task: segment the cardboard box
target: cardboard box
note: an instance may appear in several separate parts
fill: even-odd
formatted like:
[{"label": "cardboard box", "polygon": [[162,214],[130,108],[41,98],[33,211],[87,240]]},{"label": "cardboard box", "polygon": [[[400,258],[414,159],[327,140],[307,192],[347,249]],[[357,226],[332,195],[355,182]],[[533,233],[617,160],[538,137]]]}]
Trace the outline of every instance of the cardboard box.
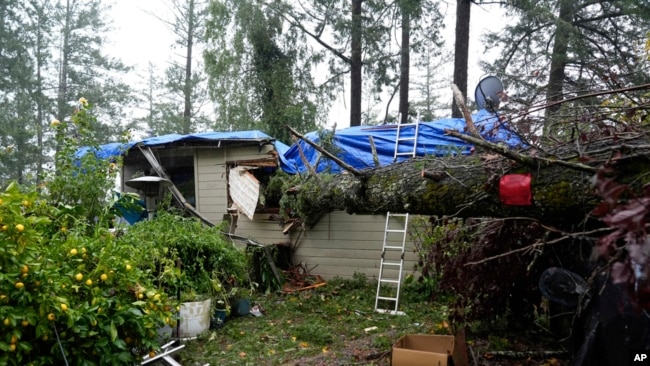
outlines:
[{"label": "cardboard box", "polygon": [[441,366],[454,365],[451,357],[454,347],[454,337],[447,335],[431,335],[409,334],[402,337],[395,342],[392,349],[391,366]]}]

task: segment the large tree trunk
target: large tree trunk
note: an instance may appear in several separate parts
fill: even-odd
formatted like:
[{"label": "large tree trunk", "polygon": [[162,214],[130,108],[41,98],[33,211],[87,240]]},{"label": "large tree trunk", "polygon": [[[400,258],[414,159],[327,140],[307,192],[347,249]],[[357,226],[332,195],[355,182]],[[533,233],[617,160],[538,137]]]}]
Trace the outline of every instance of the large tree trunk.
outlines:
[{"label": "large tree trunk", "polygon": [[[568,53],[568,48],[571,31],[571,24],[573,20],[574,5],[572,0],[561,0],[559,3],[559,14],[556,23],[556,28],[550,66],[548,87],[546,93],[547,103],[550,104],[545,113],[545,117],[550,120],[556,114],[561,104],[553,103],[564,99],[563,90]],[[543,131],[547,134],[552,131]]]},{"label": "large tree trunk", "polygon": [[191,98],[192,94],[192,76],[193,38],[195,30],[195,18],[194,0],[190,0],[189,3],[187,31],[186,50],[186,59],[183,94],[184,94],[184,107],[183,116],[182,133],[185,134],[192,132],[191,114],[192,110],[192,102]]},{"label": "large tree trunk", "polygon": [[352,20],[351,43],[350,74],[351,78],[350,113],[350,126],[361,126],[362,80],[362,0],[352,0]]},{"label": "large tree trunk", "polygon": [[[467,96],[467,82],[469,50],[470,17],[471,11],[471,2],[467,0],[457,0],[455,34],[455,51],[454,66],[453,83],[458,86],[465,100]],[[452,117],[457,118],[462,117],[462,113],[456,103],[452,103]]]},{"label": "large tree trunk", "polygon": [[410,68],[410,26],[411,18],[410,16],[411,8],[410,4],[406,4],[402,1],[401,6],[402,17],[401,52],[400,77],[400,94],[399,111],[401,117],[399,123],[408,123],[409,107]]},{"label": "large tree trunk", "polygon": [[[595,192],[592,182],[595,170],[616,150],[615,145],[621,142],[612,140],[590,145],[590,149],[582,152],[590,157],[591,164],[576,163],[575,167],[559,163],[559,159],[542,159],[526,166],[495,154],[470,155],[451,158],[417,158],[401,163],[366,171],[364,175],[340,174],[328,179],[312,179],[302,184],[294,196],[302,218],[307,225],[313,225],[323,214],[336,210],[344,210],[350,213],[369,213],[404,212],[427,215],[454,215],[462,217],[531,217],[546,223],[563,226],[580,224],[602,200]],[[505,205],[500,201],[499,186],[500,178],[506,173],[532,173],[532,205],[526,206]],[[639,191],[645,172],[650,171],[650,162],[640,151],[634,150],[634,156],[619,159],[615,164],[617,179],[623,183],[630,183]],[[634,149],[650,150],[648,146],[639,147],[645,140],[639,140]],[[559,156],[568,157],[572,153],[567,145],[567,150]]]}]

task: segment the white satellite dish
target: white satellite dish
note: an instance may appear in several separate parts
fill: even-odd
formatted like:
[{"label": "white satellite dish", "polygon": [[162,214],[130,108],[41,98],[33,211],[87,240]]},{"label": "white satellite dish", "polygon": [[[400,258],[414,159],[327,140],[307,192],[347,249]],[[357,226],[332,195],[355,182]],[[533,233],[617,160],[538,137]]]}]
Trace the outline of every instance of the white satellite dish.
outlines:
[{"label": "white satellite dish", "polygon": [[486,109],[493,112],[498,108],[500,103],[505,95],[504,92],[504,86],[500,79],[494,76],[487,76],[479,82],[475,90],[475,101],[480,109]]}]

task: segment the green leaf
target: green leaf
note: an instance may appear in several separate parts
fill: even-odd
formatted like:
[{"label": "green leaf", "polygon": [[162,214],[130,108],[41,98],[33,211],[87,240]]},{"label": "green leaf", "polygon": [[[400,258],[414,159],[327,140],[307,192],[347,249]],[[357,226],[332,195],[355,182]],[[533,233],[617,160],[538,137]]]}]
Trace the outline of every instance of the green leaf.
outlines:
[{"label": "green leaf", "polygon": [[118,334],[117,329],[113,321],[111,321],[110,328],[110,330],[111,342],[115,342],[116,339]]}]

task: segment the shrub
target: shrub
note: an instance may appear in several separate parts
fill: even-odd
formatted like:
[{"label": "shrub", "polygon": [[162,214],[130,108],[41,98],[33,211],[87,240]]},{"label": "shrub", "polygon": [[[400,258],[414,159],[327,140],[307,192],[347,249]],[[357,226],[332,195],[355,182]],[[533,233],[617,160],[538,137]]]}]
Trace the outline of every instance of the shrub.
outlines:
[{"label": "shrub", "polygon": [[[139,222],[128,228],[119,240],[130,245],[147,248],[141,251],[142,256],[138,261],[139,266],[146,269],[160,284],[174,291],[179,287],[184,294],[210,294],[214,289],[212,284],[219,284],[227,288],[241,285],[247,278],[247,260],[246,253],[225,239],[219,227],[209,227],[202,224],[198,219],[185,217],[170,211],[160,210],[153,220]],[[181,263],[180,276],[173,276],[174,268],[177,258]]]},{"label": "shrub", "polygon": [[[39,192],[11,184],[0,195],[0,351],[0,365],[133,365],[142,355],[158,347],[157,330],[167,323],[174,324],[173,313],[176,303],[170,301],[166,293],[155,287],[149,274],[136,266],[133,260],[139,251],[139,247],[117,241],[109,230],[113,217],[113,205],[108,199],[120,159],[104,160],[95,156],[92,128],[94,119],[87,101],[82,98],[69,121],[52,121],[57,140],[56,171],[46,178]],[[83,151],[79,146],[91,146]]]},{"label": "shrub", "polygon": [[70,363],[80,365],[130,365],[143,354],[157,348],[157,329],[172,321],[173,304],[165,293],[157,290],[146,273],[131,264],[131,254],[137,249],[127,244],[118,242],[106,228],[96,227],[91,230],[85,224],[69,227],[68,223],[75,219],[69,215],[74,209],[65,210],[49,205],[35,193],[23,193],[17,185],[11,185],[0,196],[0,215],[2,219],[0,230],[0,330],[0,364],[17,365],[45,365]]}]

